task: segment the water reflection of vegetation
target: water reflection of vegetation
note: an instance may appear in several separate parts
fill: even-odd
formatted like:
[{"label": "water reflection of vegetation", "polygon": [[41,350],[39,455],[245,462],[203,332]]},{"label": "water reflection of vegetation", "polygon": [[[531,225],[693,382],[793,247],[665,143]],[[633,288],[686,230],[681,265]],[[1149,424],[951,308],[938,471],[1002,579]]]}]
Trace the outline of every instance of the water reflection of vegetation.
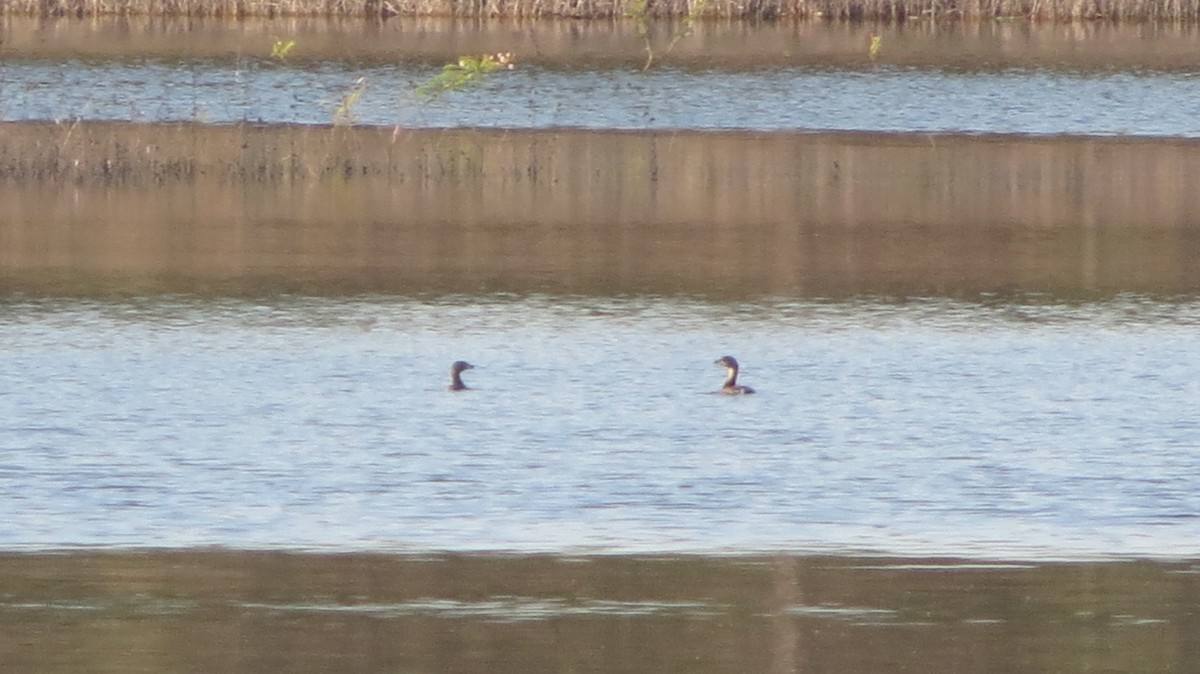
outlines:
[{"label": "water reflection of vegetation", "polygon": [[359,77],[351,88],[345,95],[334,111],[332,118],[334,126],[347,126],[353,124],[354,120],[354,108],[367,90],[366,77]]},{"label": "water reflection of vegetation", "polygon": [[[1023,564],[962,564],[954,561],[832,557],[601,556],[564,558],[551,555],[309,555],[260,552],[185,552],[13,555],[0,557],[0,660],[15,671],[66,672],[102,668],[114,671],[261,671],[265,662],[278,671],[456,671],[460,672],[605,671],[707,672],[782,671],[872,672],[885,671],[1085,671],[1099,661],[1110,671],[1182,671],[1200,644],[1200,625],[1193,614],[1200,583],[1195,564],[1134,562]],[[631,667],[630,657],[651,667]]]},{"label": "water reflection of vegetation", "polygon": [[[7,277],[36,285],[39,271],[140,276],[203,284],[240,279],[243,284],[392,291],[418,288],[667,293],[712,292],[814,296],[855,294],[969,296],[982,292],[1047,292],[1057,296],[1103,296],[1117,292],[1194,294],[1200,282],[1187,261],[1200,244],[1200,233],[1186,225],[1200,209],[1200,196],[1177,179],[1200,169],[1200,144],[1193,141],[1078,138],[899,137],[890,135],[426,130],[256,126],[0,123],[0,231]],[[55,197],[70,188],[70,201]]]},{"label": "water reflection of vegetation", "polygon": [[656,59],[666,57],[682,39],[688,36],[693,32],[695,23],[704,13],[708,5],[709,0],[697,0],[692,3],[687,13],[680,18],[673,34],[666,46],[660,51],[656,51],[652,37],[652,21],[650,7],[650,0],[634,0],[629,15],[635,22],[638,35],[643,40],[646,57],[642,70],[649,70]]}]

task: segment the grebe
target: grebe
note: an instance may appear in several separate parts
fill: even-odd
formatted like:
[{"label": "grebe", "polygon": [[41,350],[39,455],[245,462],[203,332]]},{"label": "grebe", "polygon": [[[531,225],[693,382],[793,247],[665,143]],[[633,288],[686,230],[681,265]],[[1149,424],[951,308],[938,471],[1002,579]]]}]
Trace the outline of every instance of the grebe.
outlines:
[{"label": "grebe", "polygon": [[737,360],[731,356],[725,356],[713,362],[716,365],[724,366],[727,370],[726,379],[722,387],[721,392],[728,395],[734,395],[751,394],[755,393],[753,388],[736,384],[739,371],[739,366]]},{"label": "grebe", "polygon": [[474,369],[474,366],[467,362],[459,360],[453,363],[451,367],[451,373],[452,381],[448,390],[455,391],[468,390],[468,388],[463,382],[461,378],[461,373],[466,370]]}]

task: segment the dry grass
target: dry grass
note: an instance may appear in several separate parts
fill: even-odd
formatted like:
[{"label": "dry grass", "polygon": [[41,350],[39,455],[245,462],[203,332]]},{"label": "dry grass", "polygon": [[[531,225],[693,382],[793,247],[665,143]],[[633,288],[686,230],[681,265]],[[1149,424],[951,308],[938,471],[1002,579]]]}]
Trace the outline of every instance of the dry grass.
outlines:
[{"label": "dry grass", "polygon": [[[332,17],[445,16],[449,17],[610,19],[628,17],[635,11],[639,0],[5,0],[0,3],[0,15],[75,16],[139,15],[230,18],[255,16]],[[815,18],[898,21],[916,18],[990,19],[1007,17],[1057,21],[1088,20],[1114,20],[1194,21],[1200,18],[1200,0],[711,0],[704,5],[704,18],[773,20],[787,18]],[[684,18],[693,10],[696,0],[654,0],[646,5],[647,15],[657,18]]]},{"label": "dry grass", "polygon": [[[642,57],[644,45],[633,21],[494,21],[420,17],[385,20],[331,20],[323,18],[170,19],[142,16],[92,19],[19,17],[4,20],[0,56],[9,59],[60,60],[167,60],[215,59],[229,66],[234,55],[268,59],[275,41],[294,39],[298,42],[287,60],[291,67],[306,67],[328,59],[385,65],[410,60],[441,64],[455,61],[462,55],[514,51],[519,69],[531,65],[559,68],[600,69],[632,67]],[[858,70],[868,63],[871,34],[881,35],[883,48],[877,62],[898,68],[944,68],[949,63],[962,70],[1022,69],[1192,71],[1196,60],[1196,27],[1185,24],[1084,22],[1031,25],[1028,21],[946,22],[923,21],[884,26],[811,20],[764,23],[700,21],[693,35],[680,41],[668,59],[672,66],[737,70],[808,67]],[[671,25],[652,26],[656,51],[665,47],[671,37]]]}]

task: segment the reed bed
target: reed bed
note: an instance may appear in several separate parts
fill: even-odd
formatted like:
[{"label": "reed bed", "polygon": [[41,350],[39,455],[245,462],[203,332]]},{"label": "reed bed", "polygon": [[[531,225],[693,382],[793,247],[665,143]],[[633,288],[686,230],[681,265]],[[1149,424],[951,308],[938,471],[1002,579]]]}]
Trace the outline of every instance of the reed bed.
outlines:
[{"label": "reed bed", "polygon": [[[329,59],[383,65],[415,61],[441,66],[465,54],[516,53],[519,69],[531,65],[555,68],[604,69],[640,66],[645,57],[645,40],[634,21],[582,21],[566,20],[511,21],[418,17],[383,20],[331,20],[324,18],[249,18],[237,20],[113,16],[93,19],[13,17],[5,19],[0,54],[9,59],[58,60],[164,60],[213,59],[239,68],[238,59],[269,59],[273,43],[284,38],[298,41],[287,64],[303,68]],[[1024,21],[955,22],[911,22],[890,26],[812,21],[758,23],[710,21],[697,24],[694,32],[675,46],[668,59],[670,65],[731,70],[802,67],[859,69],[870,65],[868,48],[873,34],[883,37],[884,51],[877,64],[901,68],[944,68],[949,63],[965,71],[1017,69],[1192,71],[1196,60],[1196,25],[1085,23],[1032,25]],[[652,27],[655,49],[664,49],[672,33],[667,25]]]},{"label": "reed bed", "polygon": [[80,293],[106,278],[139,292],[224,287],[253,292],[477,292],[487,290],[588,293],[887,294],[958,295],[1013,289],[1062,294],[1119,292],[1200,293],[1200,196],[1188,178],[1200,172],[1200,141],[1162,139],[988,137],[867,134],[450,130],[330,127],[0,123],[0,291],[54,292],[69,278]]},{"label": "reed bed", "polygon": [[[4,19],[0,56],[14,60],[160,60],[174,62],[208,58],[232,70],[271,59],[272,45],[283,39],[298,41],[285,66],[307,68],[328,60],[387,66],[399,63],[424,63],[430,73],[465,54],[515,53],[519,70],[530,66],[587,70],[641,67],[645,60],[645,39],[637,33],[636,22],[583,22],[570,20],[508,21],[420,17],[385,20],[331,20],[322,18],[168,19],[145,16],[88,19],[20,17]],[[1084,23],[1031,25],[1023,21],[957,22],[912,22],[891,26],[813,21],[758,23],[713,22],[697,24],[695,33],[680,41],[661,64],[687,68],[715,68],[732,71],[804,67],[859,70],[871,66],[868,48],[872,35],[883,36],[884,52],[875,65],[893,68],[945,68],[949,62],[966,71],[994,72],[1012,69],[1041,69],[1111,73],[1120,70],[1191,72],[1195,67],[1197,25]],[[671,36],[666,25],[652,29],[654,48],[664,50]]]},{"label": "reed bed", "polygon": [[[656,18],[684,18],[696,9],[698,0],[652,0],[644,5],[636,0],[5,0],[0,3],[0,15],[96,17],[114,15],[137,16],[244,18],[249,17],[362,17],[421,16],[431,17],[620,19],[642,14]],[[708,0],[699,14],[708,19],[753,20],[804,19],[818,18],[857,21],[903,21],[913,19],[970,19],[1022,18],[1047,21],[1101,20],[1114,21],[1195,21],[1200,18],[1200,0]]]}]

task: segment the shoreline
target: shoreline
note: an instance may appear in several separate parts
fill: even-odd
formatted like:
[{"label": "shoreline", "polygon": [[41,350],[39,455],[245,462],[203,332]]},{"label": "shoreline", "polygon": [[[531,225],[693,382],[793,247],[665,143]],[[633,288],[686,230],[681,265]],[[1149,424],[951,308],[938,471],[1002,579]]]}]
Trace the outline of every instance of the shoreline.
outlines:
[{"label": "shoreline", "polygon": [[699,6],[691,0],[660,0],[650,3],[633,0],[362,0],[287,0],[279,3],[256,0],[123,0],[114,3],[97,0],[6,0],[0,3],[0,16],[83,17],[142,16],[237,19],[251,17],[385,18],[394,17],[449,17],[491,19],[531,19],[560,18],[590,21],[693,18],[756,21],[813,20],[860,22],[961,21],[1021,20],[1058,22],[1185,21],[1200,21],[1200,0],[1048,0],[971,0],[948,7],[938,0],[762,0],[748,4],[730,0],[710,0]]},{"label": "shoreline", "polygon": [[[568,19],[490,20],[463,18],[402,17],[393,19],[247,18],[234,21],[215,18],[112,16],[87,19],[9,16],[0,29],[0,56],[11,62],[150,59],[168,61],[203,59],[223,64],[231,70],[253,66],[316,67],[325,62],[353,62],[364,67],[385,67],[400,63],[421,64],[432,72],[463,54],[514,53],[518,70],[530,66],[546,69],[635,69],[644,66],[646,44],[635,21],[580,21]],[[800,20],[772,22],[702,21],[656,65],[677,68],[701,68],[735,72],[804,67],[866,71],[877,68],[959,69],[998,73],[1021,68],[1108,73],[1115,69],[1192,73],[1196,64],[1192,28],[1185,24],[1122,24],[1087,22],[1065,25],[1019,21],[959,22],[909,22],[891,25]],[[668,48],[673,27],[665,23],[653,26],[650,36],[657,51]],[[281,39],[295,39],[296,45],[284,64],[272,57],[272,44]],[[883,53],[874,62],[867,51],[872,35],[882,36]]]}]

